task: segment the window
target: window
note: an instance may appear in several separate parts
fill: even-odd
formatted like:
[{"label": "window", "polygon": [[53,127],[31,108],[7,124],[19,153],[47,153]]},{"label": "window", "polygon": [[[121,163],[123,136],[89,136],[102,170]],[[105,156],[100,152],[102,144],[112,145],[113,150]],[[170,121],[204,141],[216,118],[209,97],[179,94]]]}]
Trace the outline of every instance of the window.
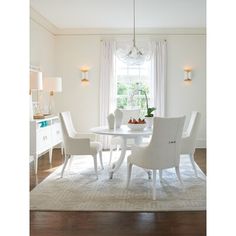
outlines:
[{"label": "window", "polygon": [[151,74],[151,61],[146,62],[140,66],[131,66],[125,64],[116,57],[116,86],[117,84],[116,93],[116,100],[117,108],[122,109],[141,109],[141,116],[146,116],[146,103],[145,96],[141,90],[145,91],[147,95],[148,99],[149,107],[153,105],[154,98],[153,97],[153,87],[154,89],[153,80]]}]

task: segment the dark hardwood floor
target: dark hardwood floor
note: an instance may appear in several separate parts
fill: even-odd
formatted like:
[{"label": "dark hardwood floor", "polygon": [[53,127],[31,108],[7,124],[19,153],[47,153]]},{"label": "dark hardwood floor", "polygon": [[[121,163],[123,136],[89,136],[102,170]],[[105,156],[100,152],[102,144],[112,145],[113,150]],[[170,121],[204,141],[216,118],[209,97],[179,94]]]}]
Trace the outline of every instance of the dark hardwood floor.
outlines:
[{"label": "dark hardwood floor", "polygon": [[[143,235],[176,236],[206,236],[206,211],[192,212],[158,212],[152,213],[122,212],[64,212],[30,211],[30,236],[37,236],[104,236],[109,235],[116,236],[120,235],[125,236]],[[52,172],[60,165],[63,163],[63,159],[58,148],[53,151],[53,162],[51,166],[48,162],[48,154],[46,154],[39,159],[38,168],[39,166],[37,177],[35,176],[32,162],[30,166],[30,190],[32,189]],[[197,149],[195,155],[195,160],[204,173],[206,173],[206,149]]]}]

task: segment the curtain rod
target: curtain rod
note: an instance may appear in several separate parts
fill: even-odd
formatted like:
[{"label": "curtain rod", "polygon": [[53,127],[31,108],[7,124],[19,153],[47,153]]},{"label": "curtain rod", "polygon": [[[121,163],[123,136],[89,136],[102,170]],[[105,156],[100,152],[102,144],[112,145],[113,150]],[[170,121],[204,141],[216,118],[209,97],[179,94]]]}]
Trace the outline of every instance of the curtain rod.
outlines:
[{"label": "curtain rod", "polygon": [[[102,42],[106,39],[101,39],[100,42]],[[167,40],[165,39],[162,41],[167,42]],[[109,38],[108,37],[108,39],[109,39]]]}]

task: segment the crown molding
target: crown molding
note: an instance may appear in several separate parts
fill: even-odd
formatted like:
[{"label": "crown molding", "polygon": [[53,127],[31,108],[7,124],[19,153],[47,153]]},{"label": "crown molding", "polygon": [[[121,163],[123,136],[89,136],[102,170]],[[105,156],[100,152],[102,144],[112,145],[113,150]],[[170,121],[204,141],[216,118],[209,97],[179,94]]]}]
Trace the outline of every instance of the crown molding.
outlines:
[{"label": "crown molding", "polygon": [[[63,28],[58,28],[34,9],[30,6],[30,19],[38,24],[49,32],[55,36],[61,36],[66,35],[70,36],[83,35],[132,35],[133,33],[133,29],[131,28]],[[136,28],[136,34],[139,35],[154,35],[152,36],[159,35],[206,35],[206,28]]]},{"label": "crown molding", "polygon": [[[117,28],[113,29],[109,28],[89,28],[71,29],[67,28],[69,29],[58,29],[56,36],[57,35],[132,35],[133,33],[133,29],[131,28]],[[204,28],[136,28],[136,34],[139,35],[206,35],[206,29]]]},{"label": "crown molding", "polygon": [[58,28],[44,17],[39,13],[31,7],[30,8],[30,20],[31,20],[36,23],[42,27],[50,33],[55,36],[57,34]]}]

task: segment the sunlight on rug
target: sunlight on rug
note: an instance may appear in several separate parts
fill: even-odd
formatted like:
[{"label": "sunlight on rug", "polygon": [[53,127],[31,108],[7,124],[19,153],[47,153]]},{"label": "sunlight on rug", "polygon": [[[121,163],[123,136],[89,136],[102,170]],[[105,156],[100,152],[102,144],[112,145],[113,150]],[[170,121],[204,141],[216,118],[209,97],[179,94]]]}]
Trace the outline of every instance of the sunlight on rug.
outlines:
[{"label": "sunlight on rug", "polygon": [[34,188],[30,194],[30,210],[58,211],[146,211],[200,211],[206,209],[206,177],[198,166],[198,177],[195,176],[189,159],[186,155],[181,157],[180,170],[184,185],[180,184],[175,173],[174,168],[163,171],[163,184],[157,179],[157,201],[152,201],[152,180],[149,180],[146,172],[141,168],[134,166],[132,172],[131,181],[129,189],[125,189],[127,171],[126,166],[126,159],[119,171],[113,175],[113,179],[109,179],[108,168],[109,152],[103,152],[104,170],[99,169],[99,178],[97,181],[94,172],[92,157],[86,156],[74,156],[71,166],[67,166],[64,176],[64,178],[60,178],[60,174],[62,166],[59,167],[41,183]]}]

